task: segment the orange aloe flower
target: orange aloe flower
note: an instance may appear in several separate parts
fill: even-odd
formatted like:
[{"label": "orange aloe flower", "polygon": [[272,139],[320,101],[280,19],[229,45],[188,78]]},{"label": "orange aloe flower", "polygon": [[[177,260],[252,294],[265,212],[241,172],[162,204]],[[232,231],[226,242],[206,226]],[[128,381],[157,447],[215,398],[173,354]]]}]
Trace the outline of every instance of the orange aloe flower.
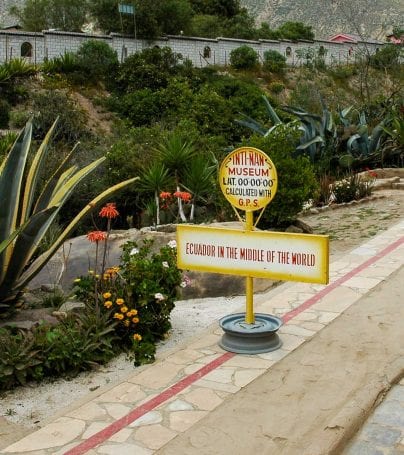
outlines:
[{"label": "orange aloe flower", "polygon": [[99,215],[99,216],[110,219],[115,218],[119,215],[119,213],[116,208],[116,204],[114,203],[108,203],[100,210]]},{"label": "orange aloe flower", "polygon": [[92,231],[87,234],[87,239],[91,242],[96,242],[103,241],[105,240],[107,236],[105,232],[103,231]]},{"label": "orange aloe flower", "polygon": [[161,192],[160,194],[160,198],[163,200],[165,200],[171,198],[171,193],[169,192]]}]

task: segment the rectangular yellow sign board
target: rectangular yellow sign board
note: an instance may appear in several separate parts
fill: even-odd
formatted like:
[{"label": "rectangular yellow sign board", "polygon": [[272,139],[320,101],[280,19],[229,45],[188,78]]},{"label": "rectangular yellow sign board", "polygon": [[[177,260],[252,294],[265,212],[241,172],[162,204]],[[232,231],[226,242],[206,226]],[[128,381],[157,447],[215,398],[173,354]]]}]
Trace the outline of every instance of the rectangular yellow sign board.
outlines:
[{"label": "rectangular yellow sign board", "polygon": [[177,227],[177,264],[180,269],[247,276],[280,280],[327,284],[329,280],[329,241],[328,236],[319,235],[256,231],[246,231],[221,228],[181,225]]}]

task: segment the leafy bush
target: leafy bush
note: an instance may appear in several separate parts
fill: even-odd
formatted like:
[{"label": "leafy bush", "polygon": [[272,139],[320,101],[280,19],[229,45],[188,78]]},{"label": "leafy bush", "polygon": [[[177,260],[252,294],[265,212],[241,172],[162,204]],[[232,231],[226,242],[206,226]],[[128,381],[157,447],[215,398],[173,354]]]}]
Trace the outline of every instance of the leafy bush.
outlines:
[{"label": "leafy bush", "polygon": [[274,50],[269,50],[264,53],[264,61],[263,65],[264,69],[273,73],[282,74],[286,67],[286,57]]},{"label": "leafy bush", "polygon": [[277,94],[281,93],[285,88],[285,85],[281,82],[274,81],[276,82],[272,82],[269,86],[269,89],[272,93]]},{"label": "leafy bush", "polygon": [[304,203],[313,197],[318,188],[318,186],[313,167],[308,158],[304,156],[294,156],[295,145],[298,140],[299,132],[296,126],[284,125],[280,125],[266,137],[253,136],[247,144],[256,147],[266,152],[273,162],[277,170],[278,180],[278,187],[276,196],[267,207],[261,219],[259,226],[263,228],[278,226],[284,226],[295,220],[298,214],[303,208]]},{"label": "leafy bush", "polygon": [[30,113],[25,111],[11,111],[10,114],[10,119],[9,123],[11,128],[15,128],[19,129],[23,128],[28,121],[30,117]]},{"label": "leafy bush", "polygon": [[169,80],[173,75],[181,73],[182,69],[181,62],[182,58],[180,54],[173,53],[169,47],[159,48],[148,48],[129,56],[120,66],[116,78],[116,83],[119,90],[123,92],[129,93],[136,90],[147,88],[154,90],[167,86]]},{"label": "leafy bush", "polygon": [[257,66],[258,62],[258,55],[256,51],[247,45],[244,45],[232,50],[230,54],[230,64],[236,69],[252,69]]},{"label": "leafy bush", "polygon": [[78,50],[76,56],[80,70],[85,76],[93,81],[99,81],[110,82],[115,75],[119,64],[117,54],[106,42],[97,40],[88,40],[83,43]]},{"label": "leafy bush", "polygon": [[78,60],[76,54],[69,52],[65,52],[65,53],[57,57],[48,60],[42,63],[41,69],[43,73],[50,74],[59,74],[57,73],[69,74],[74,72],[78,70],[79,68]]},{"label": "leafy bush", "polygon": [[10,110],[11,106],[10,105],[6,100],[2,99],[0,99],[0,129],[7,129],[9,124],[10,116]]},{"label": "leafy bush", "polygon": [[373,171],[368,171],[364,176],[356,173],[349,173],[346,178],[335,182],[332,186],[332,192],[337,203],[344,203],[370,196],[372,192],[374,182],[377,176]]},{"label": "leafy bush", "polygon": [[374,54],[370,56],[369,61],[371,66],[377,69],[388,69],[393,67],[399,64],[400,58],[403,54],[402,46],[392,44],[385,45]]},{"label": "leafy bush", "polygon": [[160,248],[159,252],[152,252],[153,240],[144,240],[143,245],[138,247],[136,243],[128,242],[123,245],[123,252],[120,266],[107,269],[98,275],[94,273],[76,280],[75,292],[77,297],[84,301],[88,305],[101,300],[103,313],[112,321],[116,321],[115,332],[121,341],[122,345],[132,349],[135,355],[135,365],[154,361],[155,343],[163,338],[171,327],[170,320],[170,314],[173,308],[179,286],[183,283],[181,272],[176,268],[176,248],[173,242]]},{"label": "leafy bush", "polygon": [[34,123],[34,134],[35,138],[42,138],[50,128],[57,117],[59,118],[57,129],[55,133],[55,139],[66,142],[71,145],[75,143],[86,135],[85,122],[85,115],[76,105],[66,92],[56,90],[37,93],[33,97]]}]

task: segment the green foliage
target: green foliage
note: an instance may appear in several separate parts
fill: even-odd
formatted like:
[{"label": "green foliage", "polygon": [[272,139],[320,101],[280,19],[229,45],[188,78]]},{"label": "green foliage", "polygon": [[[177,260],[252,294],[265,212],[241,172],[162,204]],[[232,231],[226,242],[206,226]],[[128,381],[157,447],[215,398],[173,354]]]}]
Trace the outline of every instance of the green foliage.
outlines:
[{"label": "green foliage", "polygon": [[79,183],[98,166],[103,162],[105,158],[101,158],[81,169],[76,166],[67,166],[74,149],[49,179],[39,193],[38,183],[48,150],[50,140],[56,126],[55,122],[37,151],[28,167],[28,157],[31,144],[32,130],[32,124],[28,123],[22,131],[0,167],[0,194],[2,202],[0,209],[0,243],[8,239],[18,233],[14,242],[9,244],[0,254],[0,313],[7,313],[13,310],[18,296],[33,277],[41,270],[80,221],[91,211],[92,207],[101,202],[111,194],[133,182],[136,178],[123,182],[103,192],[97,197],[74,218],[48,250],[34,260],[38,250],[38,246],[55,219],[58,213]]},{"label": "green foliage", "polygon": [[273,73],[281,74],[285,71],[286,65],[286,57],[274,50],[270,50],[265,52],[264,53],[264,60],[263,67],[264,69]]},{"label": "green foliage", "polygon": [[46,74],[61,74],[68,75],[75,72],[79,70],[79,66],[76,54],[70,52],[66,52],[60,56],[46,61],[42,63],[41,70]]},{"label": "green foliage", "polygon": [[135,365],[154,361],[155,343],[163,338],[171,327],[170,320],[170,315],[177,297],[178,287],[185,284],[182,279],[182,275],[176,266],[176,250],[172,242],[156,251],[153,247],[153,240],[145,240],[141,246],[133,242],[128,242],[123,245],[123,252],[119,268],[108,269],[104,275],[98,278],[93,274],[76,280],[75,292],[77,297],[89,304],[95,301],[102,301],[100,308],[110,321],[115,321],[114,333],[119,337],[121,346],[131,348],[135,354]]},{"label": "green foliage", "polygon": [[84,23],[86,22],[87,4],[81,0],[27,0],[21,8],[15,6],[11,9],[11,13],[19,18],[22,26],[26,30],[39,32],[51,28],[55,28],[66,31],[73,31],[80,32]]},{"label": "green foliage", "polygon": [[247,45],[244,45],[232,50],[230,54],[230,64],[236,69],[252,69],[258,65],[258,55],[256,51]]},{"label": "green foliage", "polygon": [[369,61],[371,66],[377,69],[385,70],[393,68],[400,64],[400,60],[404,55],[402,47],[398,45],[392,44],[387,44],[381,48],[374,54],[370,56]]},{"label": "green foliage", "polygon": [[221,18],[217,16],[212,15],[208,15],[196,14],[192,19],[190,25],[191,30],[190,34],[193,36],[209,38],[216,38],[222,34],[222,26],[223,22]]},{"label": "green foliage", "polygon": [[281,92],[285,90],[285,85],[281,82],[275,81],[269,84],[269,90],[274,94],[280,94]]},{"label": "green foliage", "polygon": [[0,135],[0,160],[4,160],[3,159],[11,147],[15,140],[16,140],[17,136],[14,132],[10,132],[1,137]]},{"label": "green foliage", "polygon": [[15,334],[6,329],[0,329],[0,347],[2,354],[0,358],[0,390],[9,389],[18,384],[22,385],[26,384],[27,380],[31,379],[36,376],[41,362],[38,352],[35,348],[35,339],[32,334],[19,331]]},{"label": "green foliage", "polygon": [[39,138],[43,137],[52,125],[56,117],[59,117],[57,128],[55,132],[55,139],[59,141],[63,140],[66,143],[71,145],[83,138],[86,133],[85,126],[85,117],[82,111],[77,108],[77,106],[65,91],[54,90],[52,91],[39,92],[33,95],[34,127],[34,132],[35,138]]},{"label": "green foliage", "polygon": [[318,184],[315,175],[314,169],[307,157],[303,156],[296,157],[294,153],[296,143],[299,137],[299,132],[296,126],[284,125],[280,125],[266,137],[253,136],[248,142],[249,146],[256,147],[268,154],[275,166],[277,170],[279,184],[275,198],[271,202],[266,208],[259,224],[259,227],[264,228],[280,226],[283,227],[294,221],[306,202],[314,196],[318,189]]},{"label": "green foliage", "polygon": [[129,93],[136,90],[147,88],[155,90],[161,88],[166,87],[170,78],[171,77],[181,72],[182,67],[180,63],[182,57],[178,54],[174,53],[168,46],[163,48],[148,48],[143,50],[128,57],[120,66],[116,79],[117,85],[120,91]]},{"label": "green foliage", "polygon": [[9,103],[5,100],[4,99],[0,99],[0,129],[7,129],[8,127],[9,122],[10,118],[10,111],[11,107]]},{"label": "green foliage", "polygon": [[333,183],[332,186],[332,194],[334,195],[336,203],[346,203],[354,200],[358,200],[371,195],[376,175],[373,171],[368,171],[366,174],[362,175],[350,172],[346,177]]},{"label": "green foliage", "polygon": [[287,21],[280,26],[277,31],[279,38],[287,39],[292,40],[297,40],[301,39],[306,40],[314,40],[314,33],[312,29],[312,26],[308,26],[300,22],[292,21]]},{"label": "green foliage", "polygon": [[78,50],[76,56],[80,71],[88,78],[94,81],[111,81],[117,71],[118,65],[118,59],[117,54],[106,42],[97,40],[88,40],[83,43]]}]

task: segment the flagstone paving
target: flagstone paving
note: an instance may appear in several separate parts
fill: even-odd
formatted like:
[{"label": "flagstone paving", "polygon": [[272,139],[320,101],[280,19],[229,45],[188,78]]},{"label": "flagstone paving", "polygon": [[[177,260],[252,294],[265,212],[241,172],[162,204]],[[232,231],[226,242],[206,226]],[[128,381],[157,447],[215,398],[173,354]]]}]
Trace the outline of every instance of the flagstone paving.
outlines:
[{"label": "flagstone paving", "polygon": [[[283,344],[280,350],[253,356],[225,353],[218,345],[222,332],[216,323],[201,336],[190,341],[175,351],[160,358],[155,364],[141,367],[122,382],[89,395],[88,401],[72,407],[50,421],[41,428],[2,450],[1,454],[28,454],[32,455],[65,454],[152,454],[178,435],[188,429],[231,396],[266,372],[277,362],[315,335],[370,290],[402,266],[404,254],[404,220],[330,265],[330,284],[326,286],[300,283],[287,283],[267,293],[255,296],[255,311],[274,314],[283,317],[285,323],[278,331]],[[399,392],[395,392],[393,403],[375,412],[375,423],[399,415],[400,409],[396,403]],[[378,430],[371,426],[359,442],[364,447],[378,437]],[[398,432],[390,428],[388,433],[382,437],[396,439]],[[346,454],[375,453],[379,452],[351,451]],[[400,423],[399,416],[393,421]]]}]

